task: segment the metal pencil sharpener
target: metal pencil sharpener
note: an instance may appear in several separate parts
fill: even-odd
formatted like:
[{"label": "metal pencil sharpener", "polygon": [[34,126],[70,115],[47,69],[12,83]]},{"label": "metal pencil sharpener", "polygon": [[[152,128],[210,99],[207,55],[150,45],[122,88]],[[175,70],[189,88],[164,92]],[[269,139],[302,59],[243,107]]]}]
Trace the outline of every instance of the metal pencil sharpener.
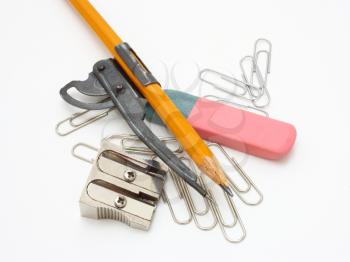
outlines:
[{"label": "metal pencil sharpener", "polygon": [[127,155],[117,146],[107,140],[103,140],[98,156],[95,160],[91,171],[80,198],[80,204],[81,216],[96,219],[111,219],[120,221],[134,228],[145,230],[149,229],[155,210],[163,189],[166,177],[166,170],[161,166],[159,162],[152,160],[141,160]]}]

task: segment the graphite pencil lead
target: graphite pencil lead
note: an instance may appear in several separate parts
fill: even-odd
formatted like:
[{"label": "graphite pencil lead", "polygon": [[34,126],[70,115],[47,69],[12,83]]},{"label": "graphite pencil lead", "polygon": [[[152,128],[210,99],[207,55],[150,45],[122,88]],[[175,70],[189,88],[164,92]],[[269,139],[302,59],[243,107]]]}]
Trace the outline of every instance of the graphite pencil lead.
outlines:
[{"label": "graphite pencil lead", "polygon": [[225,192],[231,197],[233,197],[233,193],[231,189],[230,188],[230,187],[224,185],[220,185],[220,186],[224,191]]}]

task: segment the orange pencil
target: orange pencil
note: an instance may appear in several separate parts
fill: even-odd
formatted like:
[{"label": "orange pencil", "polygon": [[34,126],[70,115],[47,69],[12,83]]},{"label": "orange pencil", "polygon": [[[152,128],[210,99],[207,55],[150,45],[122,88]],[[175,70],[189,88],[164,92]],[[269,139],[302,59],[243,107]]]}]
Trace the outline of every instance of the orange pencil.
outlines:
[{"label": "orange pencil", "polygon": [[[135,70],[131,70],[127,63],[118,50],[118,46],[125,44],[106,22],[103,18],[89,2],[88,0],[69,0],[71,3],[87,22],[100,38],[113,55],[115,59],[120,66],[139,91],[146,99],[165,124],[170,130],[191,158],[196,164],[202,172],[223,188],[232,197],[232,193],[229,187],[229,182],[216,158],[206,144],[175,105],[165,93],[159,84],[155,82],[146,83],[141,81],[139,76]],[[130,50],[138,61],[140,59]]]}]

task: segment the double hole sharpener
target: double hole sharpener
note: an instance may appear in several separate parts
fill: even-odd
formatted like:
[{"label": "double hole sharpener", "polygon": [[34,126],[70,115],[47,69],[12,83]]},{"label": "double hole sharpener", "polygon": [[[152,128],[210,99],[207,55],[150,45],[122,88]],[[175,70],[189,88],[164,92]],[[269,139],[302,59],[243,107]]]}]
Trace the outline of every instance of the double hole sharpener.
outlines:
[{"label": "double hole sharpener", "polygon": [[165,181],[167,171],[160,163],[154,160],[143,160],[131,157],[123,152],[121,148],[107,140],[103,140],[99,153],[93,164],[93,166],[80,198],[80,210],[82,216],[95,219],[111,219],[120,221],[134,228],[144,230],[148,230],[150,226],[157,204],[161,196]]}]

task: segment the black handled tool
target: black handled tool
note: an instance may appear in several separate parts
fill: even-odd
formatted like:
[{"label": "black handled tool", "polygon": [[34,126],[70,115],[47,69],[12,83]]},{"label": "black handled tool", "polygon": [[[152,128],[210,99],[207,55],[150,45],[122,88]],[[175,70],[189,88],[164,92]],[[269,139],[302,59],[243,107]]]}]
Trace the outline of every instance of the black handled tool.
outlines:
[{"label": "black handled tool", "polygon": [[[94,66],[93,71],[89,75],[88,79],[84,81],[72,81],[60,90],[61,97],[67,102],[72,105],[83,109],[94,110],[98,110],[116,107],[122,115],[130,127],[143,143],[151,149],[163,162],[186,182],[202,195],[209,198],[205,189],[197,183],[197,175],[184,164],[172,151],[168,149],[152,131],[144,124],[145,110],[143,99],[141,95],[136,90],[116,62],[112,59],[98,61]],[[109,96],[110,100],[97,103],[87,103],[73,98],[67,91],[72,88],[76,88],[82,94],[90,96]]]}]

